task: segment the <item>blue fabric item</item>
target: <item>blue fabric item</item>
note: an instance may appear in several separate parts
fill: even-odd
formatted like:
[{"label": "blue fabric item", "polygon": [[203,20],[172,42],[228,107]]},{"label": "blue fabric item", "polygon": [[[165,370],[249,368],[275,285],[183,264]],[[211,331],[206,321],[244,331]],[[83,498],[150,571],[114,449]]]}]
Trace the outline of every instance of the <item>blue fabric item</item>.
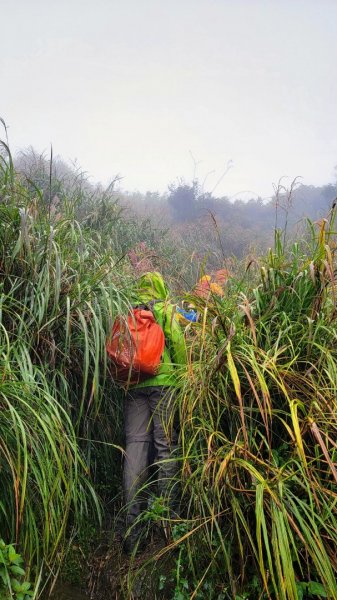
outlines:
[{"label": "blue fabric item", "polygon": [[185,319],[191,322],[197,322],[197,312],[192,309],[188,311],[186,311],[183,309],[179,307],[176,307],[176,311],[182,315]]}]

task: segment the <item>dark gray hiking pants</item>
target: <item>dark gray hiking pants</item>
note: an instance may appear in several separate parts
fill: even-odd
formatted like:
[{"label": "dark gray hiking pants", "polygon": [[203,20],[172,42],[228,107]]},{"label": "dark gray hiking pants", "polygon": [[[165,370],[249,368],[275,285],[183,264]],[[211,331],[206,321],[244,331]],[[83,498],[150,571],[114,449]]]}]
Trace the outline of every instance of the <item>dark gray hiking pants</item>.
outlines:
[{"label": "dark gray hiking pants", "polygon": [[125,502],[127,511],[127,524],[129,528],[147,505],[148,492],[143,487],[147,483],[149,467],[154,457],[157,479],[158,495],[166,498],[168,507],[172,510],[176,510],[177,498],[177,484],[174,485],[173,480],[177,473],[177,462],[176,458],[178,433],[173,421],[172,399],[173,391],[170,387],[146,387],[131,390],[127,393],[125,401],[125,420],[126,450],[123,482]]}]

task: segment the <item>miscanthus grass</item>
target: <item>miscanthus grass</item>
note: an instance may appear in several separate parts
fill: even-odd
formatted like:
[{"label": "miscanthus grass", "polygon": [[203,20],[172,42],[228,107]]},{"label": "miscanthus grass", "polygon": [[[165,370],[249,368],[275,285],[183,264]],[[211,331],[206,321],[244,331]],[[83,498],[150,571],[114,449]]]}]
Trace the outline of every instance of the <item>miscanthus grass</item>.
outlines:
[{"label": "miscanthus grass", "polygon": [[[25,559],[30,579],[56,573],[58,564],[64,552],[66,541],[86,518],[97,518],[100,514],[100,504],[93,485],[93,475],[103,461],[105,470],[113,474],[117,458],[111,451],[118,427],[118,400],[106,375],[105,337],[114,315],[124,309],[127,301],[121,292],[117,256],[112,254],[98,232],[94,234],[74,219],[77,199],[65,196],[59,205],[44,196],[39,189],[16,175],[8,147],[4,145],[0,161],[0,478],[0,538],[15,544]],[[99,435],[100,447],[95,444]]]},{"label": "miscanthus grass", "polygon": [[177,400],[181,431],[181,472],[182,502],[181,517],[171,522],[173,537],[171,548],[176,548],[174,569],[166,577],[166,584],[173,586],[175,598],[262,599],[299,600],[312,597],[333,599],[337,597],[336,573],[337,569],[337,353],[335,257],[335,214],[314,227],[310,224],[311,238],[286,250],[277,231],[274,248],[255,268],[255,285],[243,293],[244,284],[230,283],[224,298],[210,297],[207,302],[193,298],[200,311],[200,321],[189,333],[191,345],[188,373]]}]

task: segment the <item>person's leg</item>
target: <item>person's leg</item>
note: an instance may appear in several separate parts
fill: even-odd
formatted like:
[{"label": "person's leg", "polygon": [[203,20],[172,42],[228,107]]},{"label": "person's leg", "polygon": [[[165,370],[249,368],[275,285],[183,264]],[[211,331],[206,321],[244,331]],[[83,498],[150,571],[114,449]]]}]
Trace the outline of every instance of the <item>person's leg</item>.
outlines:
[{"label": "person's leg", "polygon": [[173,400],[174,390],[167,387],[152,387],[149,396],[150,407],[152,412],[153,430],[153,439],[156,452],[156,460],[158,488],[159,495],[166,499],[171,515],[177,513],[179,500],[178,485],[176,478],[178,470],[177,455],[178,432],[176,424],[174,421]]},{"label": "person's leg", "polygon": [[132,527],[146,505],[146,500],[142,492],[142,488],[146,481],[149,462],[149,452],[152,440],[152,427],[150,407],[148,397],[148,388],[142,388],[129,391],[125,400],[125,431],[126,443],[123,478],[124,497],[127,513],[127,529],[130,530],[128,537],[130,547],[137,538],[139,532],[134,528],[134,532],[132,532]]}]

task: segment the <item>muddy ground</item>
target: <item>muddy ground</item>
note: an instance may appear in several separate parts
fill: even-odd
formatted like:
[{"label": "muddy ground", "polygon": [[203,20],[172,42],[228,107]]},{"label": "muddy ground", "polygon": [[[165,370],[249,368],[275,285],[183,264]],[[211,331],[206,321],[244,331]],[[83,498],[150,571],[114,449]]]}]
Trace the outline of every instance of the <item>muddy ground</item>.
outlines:
[{"label": "muddy ground", "polygon": [[48,600],[129,600],[137,599],[147,600],[164,600],[172,597],[172,590],[167,589],[161,589],[161,575],[166,574],[173,568],[172,555],[166,551],[167,547],[162,535],[156,533],[148,537],[145,548],[138,557],[129,557],[123,552],[120,538],[116,535],[113,540],[108,540],[108,535],[103,536],[95,551],[88,564],[86,581],[80,586],[75,586],[59,580],[54,587],[50,596],[47,596]]}]

